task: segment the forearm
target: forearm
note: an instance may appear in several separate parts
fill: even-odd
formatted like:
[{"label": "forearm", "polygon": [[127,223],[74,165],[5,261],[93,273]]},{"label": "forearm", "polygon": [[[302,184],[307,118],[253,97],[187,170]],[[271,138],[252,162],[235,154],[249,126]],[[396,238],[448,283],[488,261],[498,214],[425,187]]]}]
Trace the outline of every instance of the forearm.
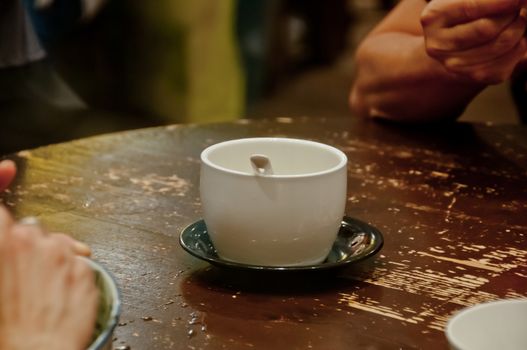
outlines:
[{"label": "forearm", "polygon": [[464,80],[449,73],[441,65],[426,54],[423,37],[404,33],[378,33],[366,39],[359,48],[356,55],[357,75],[350,97],[351,108],[357,115],[368,117],[377,117],[402,121],[432,121],[454,119],[461,115],[467,105],[485,86]]}]

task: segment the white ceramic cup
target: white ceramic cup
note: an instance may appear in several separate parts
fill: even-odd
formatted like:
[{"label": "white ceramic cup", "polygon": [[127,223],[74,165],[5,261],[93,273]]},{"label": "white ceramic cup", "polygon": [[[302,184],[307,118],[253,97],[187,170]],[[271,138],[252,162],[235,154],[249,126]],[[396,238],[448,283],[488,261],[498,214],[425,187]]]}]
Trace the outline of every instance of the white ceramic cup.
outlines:
[{"label": "white ceramic cup", "polygon": [[449,320],[445,331],[451,349],[456,350],[523,350],[527,349],[527,299],[506,299],[497,301],[480,304],[462,310]]},{"label": "white ceramic cup", "polygon": [[[328,145],[305,140],[282,138],[249,138],[223,142],[206,148],[201,155],[200,192],[205,222],[211,239],[221,259],[245,264],[265,266],[300,266],[320,263],[326,258],[338,233],[344,213],[347,193],[347,158],[343,152]],[[273,175],[257,175],[249,160],[253,154],[264,154],[270,159]]]}]

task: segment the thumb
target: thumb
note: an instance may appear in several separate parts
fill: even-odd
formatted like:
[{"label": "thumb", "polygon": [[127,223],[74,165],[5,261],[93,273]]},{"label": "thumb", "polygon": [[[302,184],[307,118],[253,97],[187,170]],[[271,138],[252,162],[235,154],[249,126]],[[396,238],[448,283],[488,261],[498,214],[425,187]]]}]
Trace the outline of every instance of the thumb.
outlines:
[{"label": "thumb", "polygon": [[14,162],[10,160],[2,160],[4,161],[0,161],[0,192],[6,189],[9,185],[15,176],[16,174],[16,166]]}]

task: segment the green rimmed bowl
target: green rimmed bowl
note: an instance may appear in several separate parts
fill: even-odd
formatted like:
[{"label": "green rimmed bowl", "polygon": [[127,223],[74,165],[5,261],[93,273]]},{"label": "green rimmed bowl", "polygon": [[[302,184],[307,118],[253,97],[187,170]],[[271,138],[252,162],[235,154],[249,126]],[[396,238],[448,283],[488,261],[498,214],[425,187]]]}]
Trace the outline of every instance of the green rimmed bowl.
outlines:
[{"label": "green rimmed bowl", "polygon": [[114,330],[118,323],[121,311],[121,303],[120,294],[116,283],[112,275],[98,263],[87,258],[83,258],[95,272],[95,276],[96,284],[100,292],[99,303],[99,307],[93,339],[87,350],[111,350]]}]

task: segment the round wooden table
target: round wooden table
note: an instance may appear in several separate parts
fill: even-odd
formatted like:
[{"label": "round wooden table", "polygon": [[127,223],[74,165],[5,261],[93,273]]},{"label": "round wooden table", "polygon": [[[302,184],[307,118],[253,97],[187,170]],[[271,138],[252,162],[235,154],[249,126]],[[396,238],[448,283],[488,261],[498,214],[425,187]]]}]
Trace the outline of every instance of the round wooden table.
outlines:
[{"label": "round wooden table", "polygon": [[[333,119],[279,118],[209,125],[178,125],[116,133],[20,152],[12,157],[21,169],[17,182],[1,197],[18,218],[36,214],[49,230],[67,232],[92,246],[95,258],[114,274],[122,292],[123,312],[115,334],[114,347],[142,349],[444,349],[448,346],[442,331],[451,313],[466,306],[499,298],[527,297],[527,129],[523,127],[461,124],[457,123],[417,127],[389,125],[349,118]],[[200,152],[207,146],[220,141],[251,136],[281,136],[310,139],[333,145],[344,151],[349,158],[347,215],[366,221],[383,232],[385,241],[383,249],[375,257],[337,271],[298,274],[239,272],[218,269],[189,255],[180,247],[178,239],[182,229],[200,218],[199,180]]]}]

